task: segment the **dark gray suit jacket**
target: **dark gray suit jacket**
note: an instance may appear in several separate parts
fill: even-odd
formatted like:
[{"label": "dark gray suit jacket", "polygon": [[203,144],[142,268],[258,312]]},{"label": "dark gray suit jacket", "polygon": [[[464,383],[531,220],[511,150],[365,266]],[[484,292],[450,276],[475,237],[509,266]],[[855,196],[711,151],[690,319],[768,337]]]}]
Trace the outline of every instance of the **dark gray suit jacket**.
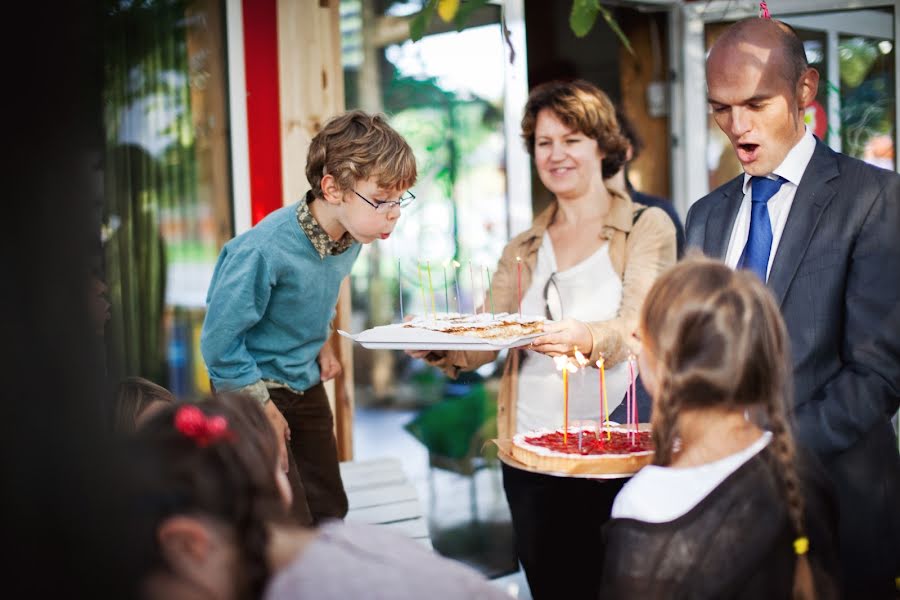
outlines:
[{"label": "dark gray suit jacket", "polygon": [[[798,188],[767,281],[780,306],[789,331],[794,364],[796,434],[799,442],[815,452],[833,475],[840,501],[842,555],[846,565],[845,576],[860,582],[900,575],[900,456],[890,420],[900,405],[900,176],[833,151],[819,140]],[[701,248],[709,256],[724,259],[732,228],[743,197],[743,174],[693,204],[686,221],[687,246]]]}]

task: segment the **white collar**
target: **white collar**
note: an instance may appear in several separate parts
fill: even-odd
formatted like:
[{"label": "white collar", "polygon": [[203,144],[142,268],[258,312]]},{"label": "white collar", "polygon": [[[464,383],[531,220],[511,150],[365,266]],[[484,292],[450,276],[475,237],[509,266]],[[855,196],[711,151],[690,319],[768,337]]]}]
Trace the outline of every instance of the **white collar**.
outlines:
[{"label": "white collar", "polygon": [[[816,143],[815,138],[809,128],[805,126],[805,131],[801,139],[788,153],[783,161],[769,176],[772,180],[777,176],[782,177],[789,182],[798,186],[815,150]],[[744,176],[743,189],[744,195],[749,192],[751,176],[745,172]]]}]

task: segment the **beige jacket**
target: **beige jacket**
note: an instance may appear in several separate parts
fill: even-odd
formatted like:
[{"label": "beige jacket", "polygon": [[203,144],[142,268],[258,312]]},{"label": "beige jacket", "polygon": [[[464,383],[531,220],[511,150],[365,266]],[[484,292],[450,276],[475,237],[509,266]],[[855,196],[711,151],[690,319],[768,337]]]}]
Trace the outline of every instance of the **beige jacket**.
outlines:
[{"label": "beige jacket", "polygon": [[[634,203],[626,195],[610,190],[612,203],[608,220],[600,235],[608,241],[611,263],[623,282],[623,297],[617,317],[607,321],[586,323],[594,336],[590,359],[593,365],[603,354],[607,367],[623,362],[635,348],[630,347],[637,324],[642,302],[657,276],[676,261],[676,235],[673,223],[663,210]],[[533,271],[544,234],[556,215],[558,205],[555,201],[535,219],[531,228],[512,239],[504,249],[492,281],[495,311],[518,312],[517,285],[517,257],[522,258],[521,288],[523,292],[529,288]],[[516,397],[518,369],[523,350],[511,350],[505,364],[498,400],[498,435],[502,440],[511,437],[516,430]],[[451,351],[442,356],[433,354],[425,359],[454,378],[462,371],[472,370],[495,359],[498,352]],[[634,222],[637,212],[643,210],[638,219]]]}]

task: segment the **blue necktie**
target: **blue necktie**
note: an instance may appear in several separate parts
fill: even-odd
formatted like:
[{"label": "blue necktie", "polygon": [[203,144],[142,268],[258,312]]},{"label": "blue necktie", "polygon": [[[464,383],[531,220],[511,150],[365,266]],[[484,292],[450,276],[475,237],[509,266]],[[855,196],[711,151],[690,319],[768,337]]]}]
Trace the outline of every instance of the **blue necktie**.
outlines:
[{"label": "blue necktie", "polygon": [[767,270],[773,239],[773,234],[769,216],[767,203],[777,192],[786,180],[781,177],[773,180],[766,177],[752,176],[751,181],[751,219],[748,237],[743,253],[738,263],[738,267],[747,269],[756,273],[762,281],[766,281]]}]

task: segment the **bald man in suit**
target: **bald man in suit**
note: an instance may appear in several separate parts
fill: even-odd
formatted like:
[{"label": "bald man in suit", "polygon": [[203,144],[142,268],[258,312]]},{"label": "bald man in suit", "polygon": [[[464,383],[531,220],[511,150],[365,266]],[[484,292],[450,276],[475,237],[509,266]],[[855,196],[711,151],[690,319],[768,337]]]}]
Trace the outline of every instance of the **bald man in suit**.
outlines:
[{"label": "bald man in suit", "polygon": [[727,29],[711,49],[707,62],[708,99],[716,122],[730,140],[745,172],[693,204],[686,222],[686,243],[733,266],[753,270],[766,282],[779,303],[790,334],[793,355],[795,432],[798,442],[814,452],[832,475],[840,509],[839,537],[846,597],[893,597],[900,568],[900,455],[890,419],[900,407],[900,176],[833,151],[807,129],[802,116],[817,94],[818,73],[807,64],[802,43],[790,27],[775,21],[748,18]]}]

